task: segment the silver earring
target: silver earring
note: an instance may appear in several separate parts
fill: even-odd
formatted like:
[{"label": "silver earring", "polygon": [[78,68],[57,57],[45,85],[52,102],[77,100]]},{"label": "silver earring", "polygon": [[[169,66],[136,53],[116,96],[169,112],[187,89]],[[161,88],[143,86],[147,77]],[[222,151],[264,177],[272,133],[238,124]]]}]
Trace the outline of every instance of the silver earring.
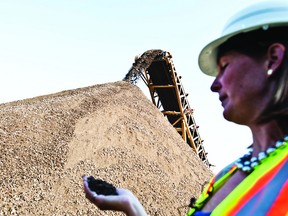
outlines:
[{"label": "silver earring", "polygon": [[269,69],[268,68],[267,73],[268,76],[272,75],[273,71],[273,69]]}]

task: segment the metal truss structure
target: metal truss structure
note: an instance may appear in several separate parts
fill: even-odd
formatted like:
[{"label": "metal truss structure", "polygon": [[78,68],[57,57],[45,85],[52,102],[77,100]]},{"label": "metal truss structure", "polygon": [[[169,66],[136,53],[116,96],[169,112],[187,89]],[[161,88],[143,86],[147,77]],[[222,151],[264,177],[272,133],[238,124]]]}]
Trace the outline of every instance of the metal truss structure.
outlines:
[{"label": "metal truss structure", "polygon": [[148,50],[139,57],[135,58],[135,62],[123,80],[125,80],[135,84],[140,77],[149,89],[152,101],[157,108],[159,109],[181,136],[185,142],[189,145],[203,162],[203,163],[209,167],[211,165],[208,160],[203,144],[203,139],[201,139],[197,125],[193,116],[193,110],[190,106],[187,98],[188,94],[184,90],[181,80],[181,76],[178,76],[176,70],[172,61],[172,57],[170,53],[162,50]]}]

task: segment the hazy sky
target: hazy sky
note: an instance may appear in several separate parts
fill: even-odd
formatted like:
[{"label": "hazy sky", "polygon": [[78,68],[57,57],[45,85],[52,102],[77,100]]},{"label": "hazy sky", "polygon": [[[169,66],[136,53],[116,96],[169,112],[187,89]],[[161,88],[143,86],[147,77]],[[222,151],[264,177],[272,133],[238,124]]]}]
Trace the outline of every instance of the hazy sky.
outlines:
[{"label": "hazy sky", "polygon": [[[251,135],[247,128],[225,121],[222,116],[222,108],[217,94],[210,92],[210,86],[214,77],[209,77],[201,73],[197,63],[198,55],[202,47],[220,35],[223,26],[228,18],[240,9],[252,3],[261,2],[258,0],[134,0],[0,0],[0,69],[1,73],[0,86],[0,103],[23,99],[98,84],[122,80],[134,61],[134,57],[150,49],[161,49],[171,53],[177,73],[182,76],[183,85],[188,97],[190,105],[194,110],[196,123],[200,126],[199,131],[211,163],[216,165],[215,172],[242,154],[247,146],[251,143]],[[143,92],[147,91],[146,86],[139,84]]]}]

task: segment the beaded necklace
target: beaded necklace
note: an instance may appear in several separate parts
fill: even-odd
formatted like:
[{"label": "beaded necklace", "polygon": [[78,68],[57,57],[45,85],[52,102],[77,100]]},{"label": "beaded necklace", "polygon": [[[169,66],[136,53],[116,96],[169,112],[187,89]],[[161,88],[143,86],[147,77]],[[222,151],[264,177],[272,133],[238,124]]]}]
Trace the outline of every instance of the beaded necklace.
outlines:
[{"label": "beaded necklace", "polygon": [[249,152],[237,160],[236,163],[235,163],[238,168],[239,169],[245,172],[250,173],[259,165],[260,165],[262,160],[268,157],[277,149],[285,144],[287,144],[288,139],[288,135],[286,136],[285,136],[283,140],[279,140],[272,146],[268,148],[264,151],[259,153],[258,156],[259,157],[253,156],[252,158],[252,154],[253,150],[251,147],[249,150]]}]

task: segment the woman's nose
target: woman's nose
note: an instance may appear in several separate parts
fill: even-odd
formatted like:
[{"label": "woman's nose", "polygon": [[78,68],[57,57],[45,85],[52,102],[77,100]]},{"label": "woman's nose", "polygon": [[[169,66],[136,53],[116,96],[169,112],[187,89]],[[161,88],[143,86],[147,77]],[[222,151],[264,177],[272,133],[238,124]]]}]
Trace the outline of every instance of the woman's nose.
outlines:
[{"label": "woman's nose", "polygon": [[212,84],[210,88],[212,92],[218,92],[221,88],[221,83],[220,83],[218,78],[216,77]]}]

